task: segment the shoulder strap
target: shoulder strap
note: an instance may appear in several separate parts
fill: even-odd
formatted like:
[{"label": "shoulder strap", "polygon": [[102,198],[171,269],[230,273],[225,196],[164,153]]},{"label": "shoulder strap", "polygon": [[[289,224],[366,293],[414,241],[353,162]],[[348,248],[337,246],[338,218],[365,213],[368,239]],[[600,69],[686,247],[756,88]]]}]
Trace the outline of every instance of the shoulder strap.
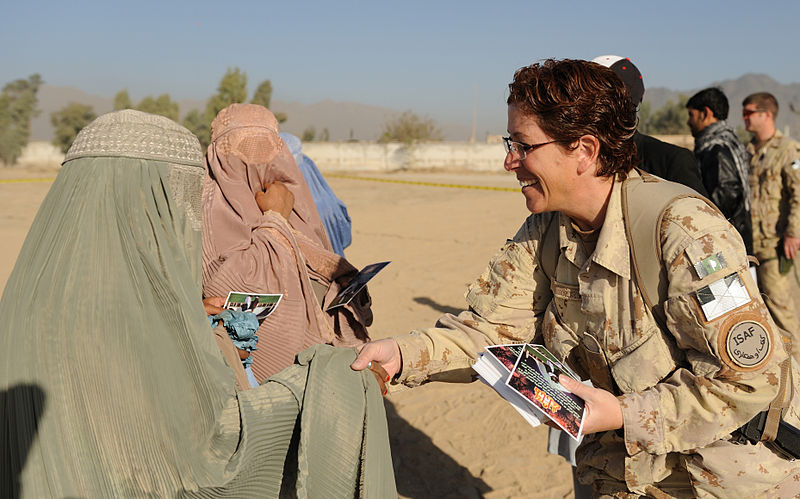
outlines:
[{"label": "shoulder strap", "polygon": [[662,262],[660,239],[660,228],[666,208],[679,198],[692,197],[704,200],[709,206],[718,211],[711,202],[693,190],[681,184],[664,180],[638,169],[639,176],[628,176],[623,183],[621,194],[621,202],[626,235],[629,244],[634,275],[643,300],[661,327],[665,327],[665,319],[663,305],[667,298],[668,286],[667,271]]},{"label": "shoulder strap", "polygon": [[554,280],[560,250],[559,246],[560,240],[559,232],[558,213],[553,213],[542,234],[538,253],[539,257],[539,264],[545,274],[551,282]]}]

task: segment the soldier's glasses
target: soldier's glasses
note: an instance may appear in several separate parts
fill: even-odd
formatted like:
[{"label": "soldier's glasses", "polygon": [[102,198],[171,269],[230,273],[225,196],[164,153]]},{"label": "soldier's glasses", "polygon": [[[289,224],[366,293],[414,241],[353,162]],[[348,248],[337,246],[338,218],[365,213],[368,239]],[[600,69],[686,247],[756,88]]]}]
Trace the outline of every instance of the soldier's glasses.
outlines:
[{"label": "soldier's glasses", "polygon": [[507,153],[511,152],[518,157],[520,161],[524,160],[529,152],[546,145],[557,142],[558,141],[554,140],[537,144],[528,144],[521,142],[512,140],[510,137],[503,137],[502,139]]},{"label": "soldier's glasses", "polygon": [[742,118],[746,118],[755,113],[763,112],[767,112],[763,109],[743,109],[742,114]]}]

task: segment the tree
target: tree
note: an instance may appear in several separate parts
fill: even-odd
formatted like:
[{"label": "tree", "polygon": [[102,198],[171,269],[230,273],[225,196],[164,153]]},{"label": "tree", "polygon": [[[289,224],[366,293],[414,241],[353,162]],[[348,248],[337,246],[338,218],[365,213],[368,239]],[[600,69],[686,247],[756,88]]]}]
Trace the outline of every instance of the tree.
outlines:
[{"label": "tree", "polygon": [[[252,104],[260,105],[270,110],[271,97],[272,95],[272,86],[271,82],[268,78],[260,84],[255,91],[251,100]],[[278,122],[282,123],[286,121],[287,117],[285,113],[277,113],[276,111],[275,116]]]},{"label": "tree", "polygon": [[319,138],[319,141],[323,142],[327,142],[330,140],[330,136],[329,131],[327,127],[323,128],[323,129]]},{"label": "tree", "polygon": [[39,114],[36,109],[37,101],[36,93],[43,82],[39,74],[33,74],[27,79],[19,79],[5,85],[0,96],[0,160],[9,165],[15,163],[27,143],[30,136],[30,126],[32,118]]},{"label": "tree", "polygon": [[316,134],[316,130],[314,126],[308,126],[303,132],[301,137],[301,141],[304,142],[310,142],[315,140]]},{"label": "tree", "polygon": [[192,110],[183,118],[182,125],[197,136],[203,148],[207,148],[210,142],[210,122],[206,120],[204,114],[197,110]]},{"label": "tree", "polygon": [[178,121],[179,111],[179,107],[178,103],[174,102],[168,94],[163,94],[155,98],[148,96],[144,97],[135,108],[141,111],[164,116],[174,121]]},{"label": "tree", "polygon": [[59,147],[64,153],[68,150],[80,130],[92,121],[97,117],[91,106],[72,102],[60,110],[52,113],[51,114],[51,122],[54,128],[55,134],[55,138],[52,143]]},{"label": "tree", "polygon": [[645,125],[644,130],[650,134],[684,134],[689,133],[689,129],[686,123],[687,117],[686,103],[688,102],[688,96],[679,94],[677,102],[670,100],[662,107],[651,114],[648,121]]},{"label": "tree", "polygon": [[114,98],[113,108],[115,111],[120,110],[133,108],[133,106],[127,89],[123,89],[116,94]]},{"label": "tree", "polygon": [[217,88],[217,94],[213,95],[207,102],[206,111],[206,117],[209,123],[213,120],[220,111],[231,104],[245,102],[247,97],[247,75],[238,68],[231,69],[229,68],[223,76]]},{"label": "tree", "polygon": [[643,101],[639,106],[637,112],[637,116],[638,122],[637,129],[640,133],[645,134],[650,134],[649,128],[650,120],[652,113],[652,107],[650,101]]},{"label": "tree", "polygon": [[245,102],[247,97],[247,75],[238,68],[228,69],[221,79],[217,89],[217,93],[207,99],[205,112],[193,111],[184,116],[183,125],[197,136],[203,148],[207,148],[210,143],[210,135],[211,123],[218,113],[230,104]]},{"label": "tree", "polygon": [[443,140],[442,133],[438,128],[433,120],[426,118],[421,118],[409,110],[390,120],[385,123],[379,142],[401,142],[409,145],[418,142]]}]

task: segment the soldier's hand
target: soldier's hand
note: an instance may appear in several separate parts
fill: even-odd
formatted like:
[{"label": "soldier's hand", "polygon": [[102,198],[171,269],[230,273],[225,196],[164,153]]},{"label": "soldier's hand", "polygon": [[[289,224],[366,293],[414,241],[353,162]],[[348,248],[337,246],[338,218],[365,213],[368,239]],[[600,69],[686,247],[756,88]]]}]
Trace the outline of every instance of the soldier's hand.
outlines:
[{"label": "soldier's hand", "polygon": [[790,259],[794,259],[797,253],[800,248],[800,238],[797,238],[788,236],[784,236],[783,245],[786,258]]},{"label": "soldier's hand", "polygon": [[584,417],[583,434],[588,434],[622,428],[624,420],[621,406],[616,396],[605,390],[588,386],[567,376],[559,375],[559,383],[567,389],[585,401],[586,412]]},{"label": "soldier's hand", "polygon": [[368,368],[371,370],[380,384],[382,393],[386,393],[385,384],[400,371],[402,364],[402,358],[399,346],[394,339],[389,338],[367,343],[359,347],[359,354],[355,361],[349,366],[354,370],[359,371]]}]

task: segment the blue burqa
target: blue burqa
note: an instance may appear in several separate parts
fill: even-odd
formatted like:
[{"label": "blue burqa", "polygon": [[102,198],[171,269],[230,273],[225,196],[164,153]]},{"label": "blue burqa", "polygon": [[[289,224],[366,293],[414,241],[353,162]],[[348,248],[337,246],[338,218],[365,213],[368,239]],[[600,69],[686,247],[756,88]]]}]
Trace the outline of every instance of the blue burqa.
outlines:
[{"label": "blue burqa", "polygon": [[301,140],[293,134],[281,132],[280,136],[289,148],[307,183],[324,226],[334,251],[341,256],[344,256],[344,249],[352,243],[351,227],[351,221],[345,205],[334,193],[313,161],[303,153]]}]

